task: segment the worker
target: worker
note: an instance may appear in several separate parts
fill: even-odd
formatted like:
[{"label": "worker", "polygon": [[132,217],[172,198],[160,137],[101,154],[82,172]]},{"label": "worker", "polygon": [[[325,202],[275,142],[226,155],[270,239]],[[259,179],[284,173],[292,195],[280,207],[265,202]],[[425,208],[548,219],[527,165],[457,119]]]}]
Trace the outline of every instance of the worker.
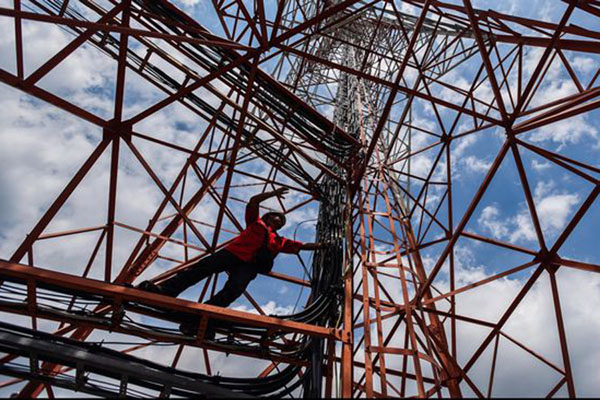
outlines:
[{"label": "worker", "polygon": [[[279,252],[296,254],[301,250],[314,250],[326,248],[327,244],[323,243],[305,243],[281,237],[276,232],[286,224],[285,214],[278,212],[268,212],[259,218],[259,206],[261,202],[273,197],[278,197],[283,199],[288,192],[288,188],[280,188],[273,191],[261,193],[252,197],[248,203],[245,212],[246,229],[239,234],[231,243],[215,253],[204,258],[159,284],[154,283],[148,280],[139,284],[137,288],[142,290],[174,297],[212,274],[226,271],[230,274],[222,289],[204,304],[226,307],[242,295],[248,285],[260,273],[268,273],[271,269],[275,258]],[[194,335],[195,322],[181,324],[180,329],[184,334]]]}]

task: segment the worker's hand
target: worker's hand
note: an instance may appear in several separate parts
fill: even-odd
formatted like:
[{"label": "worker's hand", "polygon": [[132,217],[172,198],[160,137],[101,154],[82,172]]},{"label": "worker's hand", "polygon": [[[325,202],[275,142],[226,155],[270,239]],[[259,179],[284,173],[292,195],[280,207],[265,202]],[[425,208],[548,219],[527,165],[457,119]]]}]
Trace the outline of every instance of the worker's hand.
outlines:
[{"label": "worker's hand", "polygon": [[323,241],[318,243],[318,248],[321,249],[326,249],[332,246],[332,241],[326,240],[328,241]]},{"label": "worker's hand", "polygon": [[271,192],[273,196],[276,196],[280,198],[284,199],[286,194],[289,192],[289,189],[284,187],[280,188],[279,188]]},{"label": "worker's hand", "polygon": [[302,244],[301,249],[302,250],[310,250],[312,251],[324,249],[328,248],[331,244],[328,242],[316,242],[314,243],[306,243]]},{"label": "worker's hand", "polygon": [[308,185],[309,185],[308,189],[313,198],[318,199],[319,199],[321,195],[317,185],[315,183],[309,182]]}]

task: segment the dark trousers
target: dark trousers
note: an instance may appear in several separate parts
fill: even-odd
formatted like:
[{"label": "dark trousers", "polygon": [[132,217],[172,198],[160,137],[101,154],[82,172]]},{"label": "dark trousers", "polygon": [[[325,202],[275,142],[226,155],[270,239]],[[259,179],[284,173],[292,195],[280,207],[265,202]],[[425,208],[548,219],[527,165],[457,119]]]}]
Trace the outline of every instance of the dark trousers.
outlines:
[{"label": "dark trousers", "polygon": [[256,268],[253,264],[245,262],[226,250],[220,250],[214,254],[203,258],[187,269],[178,273],[159,285],[163,293],[175,297],[188,288],[215,273],[229,271],[229,276],[223,288],[204,304],[226,307],[242,295],[248,285],[257,275]]}]

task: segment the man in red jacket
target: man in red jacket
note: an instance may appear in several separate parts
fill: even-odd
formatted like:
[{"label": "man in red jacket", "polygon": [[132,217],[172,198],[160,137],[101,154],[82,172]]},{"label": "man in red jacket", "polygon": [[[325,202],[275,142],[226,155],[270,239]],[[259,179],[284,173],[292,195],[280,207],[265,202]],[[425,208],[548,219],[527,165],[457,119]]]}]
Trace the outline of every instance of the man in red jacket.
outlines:
[{"label": "man in red jacket", "polygon": [[286,220],[284,214],[277,212],[269,212],[259,218],[259,206],[261,202],[269,198],[277,196],[283,198],[288,191],[285,187],[269,192],[253,196],[247,205],[245,213],[246,229],[239,234],[232,242],[222,249],[211,255],[203,258],[193,265],[159,284],[147,280],[138,285],[139,289],[175,297],[188,288],[215,273],[229,271],[229,276],[223,288],[204,304],[226,307],[242,295],[249,283],[261,272],[268,272],[270,268],[257,264],[257,256],[264,248],[264,244],[268,240],[267,247],[271,257],[275,258],[279,252],[296,254],[301,250],[316,250],[327,246],[321,243],[303,243],[281,237],[276,232],[285,225]]}]

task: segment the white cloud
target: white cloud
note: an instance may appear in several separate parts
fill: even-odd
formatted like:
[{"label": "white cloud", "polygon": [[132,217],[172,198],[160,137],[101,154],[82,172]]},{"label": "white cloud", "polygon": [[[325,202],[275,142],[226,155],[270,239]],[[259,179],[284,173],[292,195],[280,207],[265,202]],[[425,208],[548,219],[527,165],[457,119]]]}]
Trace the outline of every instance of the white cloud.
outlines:
[{"label": "white cloud", "polygon": [[199,3],[202,0],[179,0],[177,1],[187,6],[193,6]]},{"label": "white cloud", "polygon": [[411,173],[416,176],[425,178],[430,171],[433,165],[433,158],[426,152],[411,158]]},{"label": "white cloud", "polygon": [[576,56],[570,61],[570,65],[580,72],[585,73],[589,73],[594,71],[597,69],[597,65],[596,60],[590,57],[580,56]]},{"label": "white cloud", "polygon": [[[293,309],[293,305],[284,306],[278,305],[275,301],[271,300],[265,304],[261,305],[262,310],[264,311],[266,315],[288,315],[292,313]],[[258,312],[255,308],[244,305],[241,305],[232,307],[232,309],[249,313],[254,314],[258,314]]]},{"label": "white cloud", "polygon": [[[600,347],[592,340],[600,326],[600,311],[596,306],[600,300],[600,276],[562,267],[557,274],[561,304],[578,395],[589,396],[600,390],[600,383],[595,373],[600,367]],[[544,272],[501,330],[550,361],[562,368],[562,363],[551,290],[547,273]],[[554,371],[503,337],[500,341],[499,353],[494,381],[494,395],[503,397],[522,396],[544,396],[560,378]],[[498,321],[524,284],[527,278],[508,277],[500,279],[456,295],[458,314],[480,319],[494,323]],[[458,246],[455,255],[455,273],[457,288],[490,277],[486,265],[476,264],[472,248]],[[458,321],[458,353],[461,366],[468,360],[490,331],[473,324]],[[468,374],[478,385],[480,390],[486,391],[491,363],[492,342]],[[448,281],[437,281],[436,288],[448,290]]]},{"label": "white cloud", "polygon": [[492,233],[493,237],[503,237],[508,234],[509,230],[505,222],[498,219],[500,212],[497,207],[492,205],[493,206],[488,206],[483,209],[478,219],[478,222],[480,226]]},{"label": "white cloud", "polygon": [[[536,186],[534,192],[534,200],[542,231],[547,235],[555,235],[564,229],[568,218],[572,213],[574,207],[579,204],[580,198],[578,194],[568,193],[559,191],[553,181],[541,181]],[[482,210],[478,218],[478,224],[484,231],[488,232],[494,237],[500,239],[509,239],[512,243],[520,240],[531,241],[536,240],[535,231],[529,210],[524,202],[520,206],[520,210],[511,217],[503,216],[498,204],[487,206]]]},{"label": "white cloud", "polygon": [[531,163],[532,168],[537,171],[543,171],[549,168],[552,165],[548,162],[540,162],[534,159]]},{"label": "white cloud", "polygon": [[597,147],[600,142],[599,130],[594,125],[590,124],[585,114],[581,114],[555,123],[550,125],[547,125],[532,132],[527,136],[534,142],[546,142],[548,141],[558,143],[563,146],[567,144],[577,144],[585,140],[593,143]]},{"label": "white cloud", "polygon": [[476,157],[474,156],[468,156],[463,159],[463,163],[469,171],[481,173],[486,172],[490,169],[492,163]]},{"label": "white cloud", "polygon": [[[600,326],[600,312],[595,305],[600,301],[600,276],[562,267],[557,276],[571,360],[575,373],[578,395],[591,395],[600,389],[599,382],[594,373],[599,367],[600,346],[592,340]],[[502,332],[506,333],[551,362],[561,367],[562,359],[547,273],[544,272],[502,328]],[[560,378],[555,372],[528,353],[501,337],[494,381],[494,396],[544,396]],[[525,275],[504,277],[456,295],[456,312],[460,315],[479,319],[493,323],[498,322],[529,277]],[[493,274],[485,261],[477,262],[476,247],[458,246],[454,249],[455,283],[458,288],[489,278]],[[489,333],[491,329],[462,321],[457,321],[457,351],[459,364],[464,366]],[[491,352],[494,345],[493,341],[467,374],[485,394],[491,366]],[[433,285],[443,293],[449,291],[448,266],[446,262]],[[403,324],[388,345],[403,347],[405,329]],[[428,271],[435,262],[435,257],[426,256],[422,259]],[[384,335],[388,334],[394,323],[393,319],[383,323]],[[438,309],[447,310],[447,304],[444,300],[437,302]],[[463,383],[461,387],[465,396],[470,397],[467,385]],[[395,359],[386,357],[386,365],[392,368]],[[448,339],[450,322],[447,318],[444,323]],[[487,208],[488,215],[497,216],[493,208]],[[384,287],[400,289],[398,283],[393,287],[387,282]],[[588,324],[583,323],[587,319],[594,322]],[[356,357],[360,357],[364,354],[359,351]],[[507,269],[515,265],[503,265]]]},{"label": "white cloud", "polygon": [[542,198],[537,206],[541,224],[544,231],[554,228],[555,229],[559,229],[564,228],[567,218],[570,214],[573,207],[579,203],[579,196],[576,194],[562,194],[558,195],[552,195]]},{"label": "white cloud", "polygon": [[512,242],[516,242],[520,240],[533,241],[536,239],[535,229],[534,227],[528,210],[523,210],[511,219],[514,226],[514,230],[510,233],[509,238]]},{"label": "white cloud", "polygon": [[574,206],[578,204],[580,199],[578,194],[561,193],[557,191],[554,181],[539,182],[534,191],[534,196],[541,225],[543,230],[547,231],[551,229],[559,229],[564,227],[567,218],[570,214]]},{"label": "white cloud", "polygon": [[[484,141],[488,142],[499,142],[505,138],[498,137],[494,134],[487,137],[483,134],[471,134],[458,138],[452,142],[452,155],[451,153],[453,179],[458,182],[466,176],[465,172],[473,174],[482,174],[487,172],[490,168],[492,164],[487,153],[483,158],[481,155],[481,147]],[[464,123],[458,126],[456,133],[466,131],[473,128]]]},{"label": "white cloud", "polygon": [[[467,151],[472,149],[475,144],[478,140],[479,136],[477,135],[469,135],[462,137],[453,141],[452,154],[452,159],[460,159]],[[467,126],[459,126],[458,132],[464,131],[462,130],[467,130]]]}]

